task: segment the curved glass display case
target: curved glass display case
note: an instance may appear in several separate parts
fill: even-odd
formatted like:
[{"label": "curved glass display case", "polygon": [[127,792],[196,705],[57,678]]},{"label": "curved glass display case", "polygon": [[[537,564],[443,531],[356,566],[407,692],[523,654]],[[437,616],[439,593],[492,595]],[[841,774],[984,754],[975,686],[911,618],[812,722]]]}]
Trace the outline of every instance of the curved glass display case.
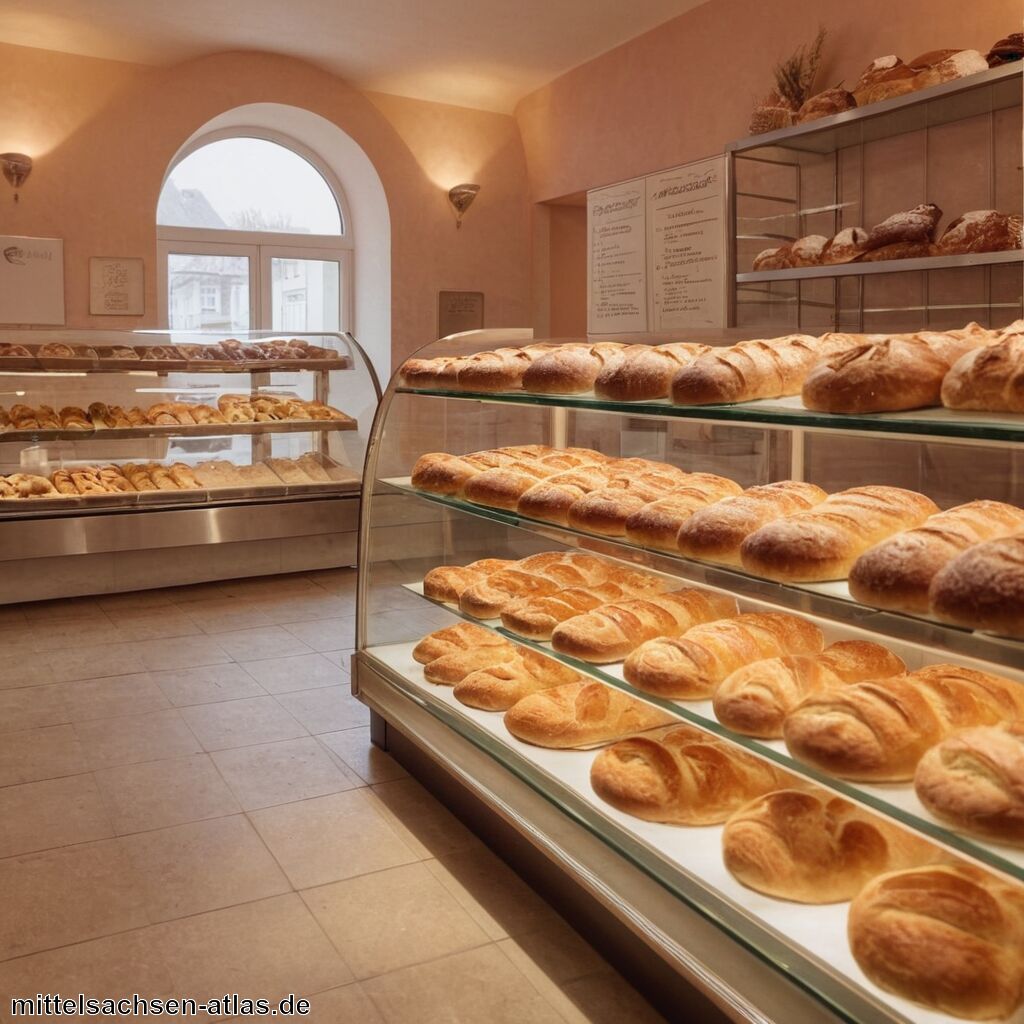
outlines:
[{"label": "curved glass display case", "polygon": [[[720,723],[711,699],[668,700],[627,683],[621,661],[594,664],[509,628],[501,619],[479,619],[423,593],[427,571],[486,558],[516,559],[540,552],[582,550],[603,556],[624,570],[644,569],[670,585],[736,598],[741,612],[789,612],[819,626],[826,644],[842,640],[874,640],[902,659],[909,671],[938,662],[986,671],[1024,684],[1024,640],[962,628],[921,615],[880,610],[854,601],[845,582],[779,583],[730,567],[549,521],[413,485],[413,467],[425,452],[464,454],[509,446],[535,445],[596,450],[605,456],[650,459],[684,470],[725,476],[744,488],[786,479],[812,482],[829,492],[869,484],[892,484],[925,493],[944,509],[979,497],[1024,504],[1017,445],[1024,417],[930,410],[892,415],[842,417],[806,412],[797,399],[684,409],[664,401],[624,403],[596,399],[592,392],[572,396],[415,389],[396,376],[387,388],[369,442],[360,543],[357,638],[352,687],[377,713],[411,736],[550,855],[591,881],[590,889],[635,929],[639,918],[650,946],[678,967],[733,1019],[952,1022],[956,1017],[920,1005],[875,985],[857,965],[847,941],[848,902],[795,903],[745,888],[722,863],[722,824],[690,827],[641,820],[603,801],[590,783],[595,748],[552,749],[518,740],[505,726],[503,714],[460,703],[450,686],[429,682],[411,652],[426,633],[467,620],[524,650],[539,651],[587,679],[599,681],[775,768],[786,785],[844,797],[871,818],[932,843],[937,856],[970,863],[1004,879],[1024,884],[1024,850],[974,836],[941,823],[920,801],[911,782],[873,783],[840,779],[795,757],[783,740],[743,736]],[[417,358],[468,354],[490,347],[470,337],[443,340],[417,352]],[[634,874],[673,898],[641,912],[628,895]],[[728,941],[723,954],[706,935],[697,945],[692,925],[673,927],[693,912]],[[579,866],[585,838],[615,853],[591,873]]]}]

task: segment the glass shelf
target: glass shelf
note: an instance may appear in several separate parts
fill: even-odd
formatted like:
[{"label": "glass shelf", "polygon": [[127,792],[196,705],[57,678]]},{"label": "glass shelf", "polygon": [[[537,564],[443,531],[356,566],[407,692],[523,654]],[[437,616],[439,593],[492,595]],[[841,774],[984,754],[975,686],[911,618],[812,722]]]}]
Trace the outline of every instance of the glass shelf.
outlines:
[{"label": "glass shelf", "polygon": [[154,425],[126,428],[93,427],[89,429],[58,429],[20,430],[12,428],[0,429],[0,443],[20,442],[29,443],[54,440],[71,441],[97,441],[146,438],[207,437],[348,431],[359,429],[355,420],[321,421],[267,421],[220,424]]}]

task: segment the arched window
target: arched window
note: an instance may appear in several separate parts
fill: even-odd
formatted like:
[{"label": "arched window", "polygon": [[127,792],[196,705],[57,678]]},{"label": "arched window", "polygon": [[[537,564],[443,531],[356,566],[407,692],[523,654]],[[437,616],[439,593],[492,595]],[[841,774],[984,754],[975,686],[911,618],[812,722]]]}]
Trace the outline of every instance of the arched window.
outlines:
[{"label": "arched window", "polygon": [[237,129],[205,135],[179,153],[166,176],[157,207],[158,255],[162,322],[172,329],[236,332],[252,329],[291,331],[350,330],[352,318],[352,238],[340,186],[311,152],[284,137]]}]

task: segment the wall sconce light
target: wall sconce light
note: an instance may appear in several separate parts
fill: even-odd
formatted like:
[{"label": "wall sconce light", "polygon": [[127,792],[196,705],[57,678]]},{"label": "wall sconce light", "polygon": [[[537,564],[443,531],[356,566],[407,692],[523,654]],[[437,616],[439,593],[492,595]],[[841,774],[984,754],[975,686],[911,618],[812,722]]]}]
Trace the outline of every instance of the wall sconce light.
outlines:
[{"label": "wall sconce light", "polygon": [[449,201],[456,212],[456,228],[461,228],[462,218],[480,190],[480,184],[464,183],[451,188],[448,193]]},{"label": "wall sconce light", "polygon": [[25,154],[11,153],[0,154],[0,166],[7,181],[15,189],[14,202],[19,202],[18,189],[24,184],[32,169],[33,163],[31,158]]}]

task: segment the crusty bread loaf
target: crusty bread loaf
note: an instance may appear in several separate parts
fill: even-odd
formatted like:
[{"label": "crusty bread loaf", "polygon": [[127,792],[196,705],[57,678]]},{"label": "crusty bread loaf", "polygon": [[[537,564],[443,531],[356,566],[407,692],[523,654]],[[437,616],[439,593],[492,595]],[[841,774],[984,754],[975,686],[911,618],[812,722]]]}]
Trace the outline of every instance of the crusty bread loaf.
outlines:
[{"label": "crusty bread loaf", "polygon": [[861,107],[913,91],[913,81],[917,73],[895,55],[887,55],[874,60],[862,74],[852,90],[857,105]]},{"label": "crusty bread loaf", "polygon": [[792,267],[816,266],[820,264],[822,254],[829,240],[825,235],[810,235],[799,238],[789,245],[789,260]]},{"label": "crusty bread loaf", "polygon": [[707,591],[686,588],[655,596],[608,604],[587,613],[570,618],[556,626],[552,634],[552,646],[556,651],[593,663],[608,663],[620,660],[645,641],[657,636],[678,636],[697,624],[737,614],[738,606],[733,598]]},{"label": "crusty bread loaf", "polygon": [[621,360],[607,362],[595,379],[594,390],[598,397],[613,401],[634,402],[660,399],[668,396],[672,378],[679,370],[710,350],[708,345],[678,342],[655,346],[632,346]]},{"label": "crusty bread loaf", "polygon": [[596,795],[619,811],[644,820],[679,825],[699,826],[720,823],[737,809],[756,797],[790,783],[791,779],[773,764],[690,725],[678,723],[661,730],[623,740],[598,753],[591,768],[591,783]]},{"label": "crusty bread loaf", "polygon": [[988,70],[988,62],[979,51],[970,49],[955,51],[941,59],[935,61],[918,73],[914,80],[915,90],[926,88],[959,78]]},{"label": "crusty bread loaf", "polygon": [[480,471],[480,467],[460,457],[443,453],[428,453],[420,457],[414,466],[411,477],[412,486],[420,490],[441,494],[458,494],[466,483]]},{"label": "crusty bread loaf", "polygon": [[517,654],[516,646],[505,640],[501,643],[469,648],[442,655],[424,665],[424,677],[427,681],[435,684],[452,686],[473,672],[492,666],[513,660]]},{"label": "crusty bread loaf", "polygon": [[1024,715],[1024,687],[991,674],[947,664],[928,666],[909,674],[833,688],[805,698],[785,719],[783,731],[787,747],[797,758],[839,777],[876,782],[909,780],[926,750],[961,728],[990,724]]},{"label": "crusty bread loaf", "polygon": [[865,252],[856,258],[856,262],[878,262],[890,260],[921,258],[929,258],[939,254],[935,243],[928,241],[905,241],[888,244]]},{"label": "crusty bread loaf", "polygon": [[811,97],[804,102],[797,113],[796,122],[803,123],[834,115],[854,108],[857,104],[852,94],[841,88],[832,88]]},{"label": "crusty bread loaf", "polygon": [[726,498],[694,512],[680,527],[677,538],[677,547],[682,554],[692,558],[730,565],[740,565],[740,547],[744,539],[764,524],[783,516],[811,508],[826,499],[827,493],[815,485],[798,481],[782,481],[750,488],[735,497]]},{"label": "crusty bread loaf", "polygon": [[548,350],[548,346],[530,346],[525,348],[505,347],[492,351],[477,353],[464,359],[458,369],[457,380],[460,389],[479,392],[500,392],[519,389],[523,374],[532,361]]},{"label": "crusty bread loaf", "polygon": [[864,228],[857,226],[843,229],[834,236],[825,247],[821,256],[821,265],[834,265],[852,262],[870,250],[871,246],[868,243],[869,233]]},{"label": "crusty bread loaf", "polygon": [[681,482],[685,474],[652,473],[613,479],[608,486],[591,492],[576,500],[569,509],[567,518],[569,526],[580,531],[610,536],[624,536],[628,519],[649,503],[670,494]]},{"label": "crusty bread loaf", "polygon": [[587,747],[610,742],[628,735],[665,725],[675,720],[673,715],[627,694],[620,690],[596,681],[581,681],[533,693],[514,704],[505,714],[504,723],[509,732],[518,739],[531,744],[551,748]]},{"label": "crusty bread loaf", "polygon": [[1012,250],[1022,248],[1022,221],[1021,216],[1003,213],[997,210],[977,210],[967,212],[949,224],[937,243],[938,255],[955,255]]},{"label": "crusty bread loaf", "polygon": [[788,655],[755,661],[734,671],[717,688],[713,697],[715,714],[721,723],[734,731],[761,738],[782,738],[785,716],[806,697],[832,687],[867,680],[877,680],[904,673],[906,668],[902,660],[882,646],[869,641],[852,640],[835,642],[817,656]]},{"label": "crusty bread loaf", "polygon": [[735,812],[725,825],[722,838],[724,865],[742,884],[773,897],[809,904],[835,903],[852,899],[869,880],[883,873],[934,863],[941,856],[938,848],[850,802],[822,790],[784,789],[765,794]]},{"label": "crusty bread loaf", "polygon": [[549,477],[536,483],[520,497],[517,510],[520,515],[561,525],[568,525],[569,510],[575,502],[587,494],[607,486],[611,478],[611,468],[595,465],[578,468]]},{"label": "crusty bread loaf", "polygon": [[768,248],[758,253],[754,258],[752,264],[752,270],[756,272],[786,269],[793,267],[791,244]]},{"label": "crusty bread loaf", "polygon": [[924,867],[884,874],[870,881],[852,901],[848,921],[848,937],[853,958],[871,981],[883,989],[933,1009],[962,1018],[981,1020],[1009,1017],[1019,1006],[1024,994],[1024,892],[1020,885],[962,863]]},{"label": "crusty bread loaf", "polygon": [[993,345],[975,349],[960,357],[951,367],[944,378],[941,389],[941,403],[950,409],[1024,413],[1024,333],[1010,333]]},{"label": "crusty bread loaf", "polygon": [[564,345],[543,355],[532,363],[523,374],[522,385],[524,390],[532,393],[573,394],[591,391],[599,373],[608,366],[621,362],[628,347],[622,343],[600,342],[592,345]]},{"label": "crusty bread loaf", "polygon": [[808,620],[785,613],[753,613],[697,625],[680,636],[663,636],[647,641],[632,652],[624,662],[625,679],[640,690],[668,699],[700,699],[710,697],[721,682],[734,671],[754,661],[785,655],[812,655],[822,652],[823,638],[820,629]]},{"label": "crusty bread loaf", "polygon": [[934,577],[959,554],[974,545],[1024,532],[1024,510],[1001,502],[978,500],[943,511],[930,517],[920,526],[893,536],[865,552],[854,564],[849,575],[850,594],[856,601],[875,607],[925,615],[930,608],[929,590]]},{"label": "crusty bread loaf", "polygon": [[772,579],[787,581],[816,581],[846,578],[853,564],[867,549],[898,532],[916,527],[939,510],[927,496],[900,488],[881,486],[865,486],[838,492],[810,510],[793,514],[766,524],[747,537],[740,547],[742,566],[749,572]]},{"label": "crusty bread loaf", "polygon": [[942,210],[934,204],[926,203],[909,210],[893,214],[870,229],[867,243],[869,250],[902,242],[933,242],[938,223],[942,216]]},{"label": "crusty bread loaf", "polygon": [[547,472],[536,460],[531,462],[525,461],[514,466],[493,468],[476,474],[469,479],[462,488],[461,496],[468,501],[489,507],[512,511],[516,510],[520,497],[540,480],[554,474]]},{"label": "crusty bread loaf", "polygon": [[932,581],[929,593],[930,613],[937,618],[970,628],[989,631],[1012,637],[1024,637],[1024,533],[983,543],[968,549],[954,558],[938,571]]},{"label": "crusty bread loaf", "polygon": [[578,681],[581,677],[573,669],[535,651],[521,649],[509,660],[470,673],[454,684],[453,696],[463,704],[489,711],[505,711],[529,694]]},{"label": "crusty bread loaf", "polygon": [[412,653],[413,660],[421,664],[427,664],[443,656],[453,653],[491,646],[500,646],[508,642],[492,631],[470,623],[463,622],[428,634],[417,644]]},{"label": "crusty bread loaf", "polygon": [[423,595],[433,600],[457,605],[462,592],[469,586],[482,580],[492,573],[510,568],[516,564],[514,560],[492,559],[482,559],[471,563],[466,566],[441,566],[429,571],[423,579]]},{"label": "crusty bread loaf", "polygon": [[740,485],[724,477],[703,473],[694,473],[687,476],[684,483],[674,487],[667,496],[648,502],[626,519],[624,528],[627,539],[638,545],[674,551],[678,550],[678,535],[680,527],[696,510],[725,498],[743,493]]}]

